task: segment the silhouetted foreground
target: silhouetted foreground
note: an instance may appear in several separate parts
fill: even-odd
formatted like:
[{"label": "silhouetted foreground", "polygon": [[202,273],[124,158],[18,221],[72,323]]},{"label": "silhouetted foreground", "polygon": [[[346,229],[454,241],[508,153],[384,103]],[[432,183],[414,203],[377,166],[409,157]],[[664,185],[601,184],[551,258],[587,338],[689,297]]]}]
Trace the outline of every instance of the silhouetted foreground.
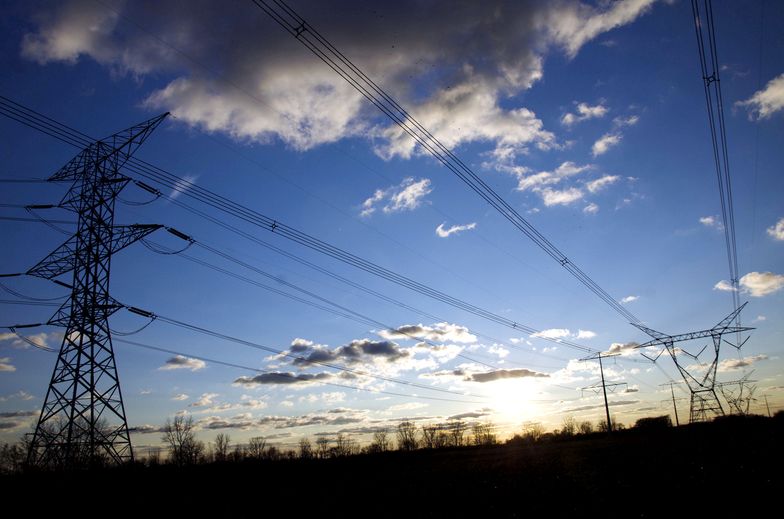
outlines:
[{"label": "silhouetted foreground", "polygon": [[737,512],[743,517],[762,516],[765,506],[776,510],[784,483],[782,451],[784,420],[732,417],[712,423],[659,430],[632,429],[615,433],[612,438],[600,434],[535,443],[520,442],[486,447],[387,452],[324,460],[283,460],[200,465],[187,468],[164,465],[150,467],[138,466],[89,472],[25,474],[0,478],[6,503],[33,507],[37,513],[64,510],[60,497],[76,498],[75,505],[89,514],[192,514],[225,517],[301,516],[356,517],[490,517],[573,516],[588,513],[619,517],[682,517],[684,513],[718,513],[720,517]]}]

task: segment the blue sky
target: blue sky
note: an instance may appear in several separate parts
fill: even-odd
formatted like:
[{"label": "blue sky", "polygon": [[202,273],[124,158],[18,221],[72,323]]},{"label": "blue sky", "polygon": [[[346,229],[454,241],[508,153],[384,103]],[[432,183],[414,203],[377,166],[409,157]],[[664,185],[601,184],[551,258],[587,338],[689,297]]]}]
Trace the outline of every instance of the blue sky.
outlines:
[{"label": "blue sky", "polygon": [[[183,13],[173,2],[120,2],[9,3],[3,7],[0,94],[93,136],[102,137],[168,110],[173,114],[140,149],[138,157],[338,247],[499,315],[598,351],[647,338],[594,296],[444,168],[419,150],[339,77],[249,2],[219,8],[204,1]],[[442,5],[407,2],[378,6],[346,1],[332,8],[298,0],[292,6],[404,106],[572,260],[649,326],[672,334],[710,327],[731,311],[731,297],[720,282],[729,279],[690,2],[636,1],[613,3],[543,2]],[[439,318],[435,320],[380,300],[186,212],[165,197],[146,206],[118,203],[117,222],[161,223],[176,228],[255,267],[394,328],[407,326],[432,344],[339,317],[223,275],[178,257],[156,254],[139,243],[113,257],[112,292],[126,304],[310,358],[326,358],[364,372],[453,391],[441,393],[364,376],[349,380],[329,369],[187,332],[158,321],[128,339],[193,356],[186,359],[117,342],[115,346],[129,421],[137,446],[158,444],[157,427],[177,412],[192,413],[205,440],[225,431],[238,441],[259,434],[286,445],[317,432],[362,434],[407,418],[436,423],[454,416],[492,421],[507,434],[534,420],[556,428],[567,414],[595,421],[603,417],[597,396],[577,390],[598,381],[598,364],[578,361],[584,353],[495,324],[369,275],[267,232],[194,205],[289,253]],[[731,348],[722,349],[719,380],[735,380],[752,370],[759,390],[776,410],[784,404],[781,355],[784,272],[784,178],[780,175],[784,137],[784,12],[777,2],[717,2],[714,7],[733,187],[745,323],[757,328],[740,355]],[[28,428],[44,397],[55,356],[27,346],[5,331],[0,334],[0,436],[12,441]],[[627,424],[642,416],[669,412],[665,382],[677,377],[672,361],[662,356],[657,367],[636,355],[607,363],[610,380],[628,383],[628,392],[612,395],[614,416]],[[75,155],[76,150],[3,117],[0,121],[2,177],[46,177]],[[28,269],[65,239],[42,224],[3,221],[0,272]],[[0,204],[56,203],[64,185],[4,184]],[[363,388],[359,390],[314,383],[252,384],[255,372],[197,360],[198,356],[310,378]],[[46,321],[52,308],[3,304],[0,325]],[[13,278],[2,283],[36,298],[66,295],[62,289],[39,279]],[[195,245],[188,254],[265,283],[262,278]],[[112,318],[113,329],[130,332],[146,323],[141,317],[121,311]],[[27,330],[27,335],[56,349],[62,337],[53,326]],[[146,201],[150,195],[131,186],[122,193],[123,200]],[[174,248],[182,245],[163,232],[151,239]],[[67,211],[53,210],[44,216],[73,221]],[[686,391],[680,388],[679,412],[687,413]],[[18,209],[2,208],[5,216],[28,216]]]}]

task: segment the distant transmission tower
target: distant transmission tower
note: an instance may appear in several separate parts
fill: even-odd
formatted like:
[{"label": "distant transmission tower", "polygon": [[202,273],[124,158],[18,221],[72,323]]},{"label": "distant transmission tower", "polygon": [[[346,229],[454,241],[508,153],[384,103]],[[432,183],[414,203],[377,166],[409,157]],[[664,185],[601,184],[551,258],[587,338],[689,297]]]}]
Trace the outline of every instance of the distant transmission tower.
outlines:
[{"label": "distant transmission tower", "polygon": [[[638,346],[638,350],[661,346],[665,347],[652,357],[642,352],[642,355],[655,362],[665,349],[671,357],[689,389],[691,394],[690,413],[690,423],[705,421],[715,416],[723,416],[725,412],[717,395],[716,390],[717,386],[716,379],[722,335],[753,330],[752,328],[732,324],[746,305],[744,303],[711,329],[670,336],[638,324],[631,323],[654,339]],[[681,348],[676,348],[675,343],[710,337],[713,341],[713,355],[710,363],[702,364],[697,367],[686,366],[681,362],[680,355],[685,355],[696,361],[706,348],[696,354],[692,354]],[[735,347],[741,348],[744,342]]]},{"label": "distant transmission tower", "polygon": [[113,254],[157,229],[159,225],[114,226],[115,198],[131,180],[119,172],[121,167],[168,114],[164,114],[91,144],[47,180],[54,182],[72,182],[72,186],[58,206],[73,211],[78,215],[78,228],[75,234],[25,274],[52,280],[73,270],[72,285],[57,281],[71,289],[71,296],[47,323],[66,327],[63,340],[36,428],[28,452],[28,463],[39,466],[56,467],[104,463],[122,463],[134,459],[111,339],[108,318],[122,306],[109,295],[110,265]]}]

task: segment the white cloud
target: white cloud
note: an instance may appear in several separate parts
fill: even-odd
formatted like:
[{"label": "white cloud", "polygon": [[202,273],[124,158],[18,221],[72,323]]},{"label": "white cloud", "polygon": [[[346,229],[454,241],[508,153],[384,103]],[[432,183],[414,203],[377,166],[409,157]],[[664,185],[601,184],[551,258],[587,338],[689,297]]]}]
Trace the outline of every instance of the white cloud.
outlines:
[{"label": "white cloud", "polygon": [[444,226],[444,222],[437,227],[435,232],[438,236],[442,238],[446,238],[453,234],[468,230],[472,230],[476,228],[477,224],[476,223],[472,223],[461,225],[454,225],[445,230]]},{"label": "white cloud", "polygon": [[12,372],[16,371],[16,367],[10,363],[12,362],[10,357],[3,357],[1,358],[0,359],[0,372]]},{"label": "white cloud", "polygon": [[569,188],[562,190],[554,190],[549,188],[545,188],[540,191],[545,206],[562,205],[567,205],[582,198],[584,193],[578,188]]},{"label": "white cloud", "polygon": [[591,202],[583,208],[583,212],[587,214],[596,214],[599,210],[599,206],[595,203]]},{"label": "white cloud", "polygon": [[742,368],[750,366],[758,362],[767,360],[769,356],[762,354],[740,358],[731,358],[723,360],[718,364],[717,371],[722,372],[735,371]]},{"label": "white cloud", "polygon": [[177,355],[168,359],[167,359],[164,365],[158,368],[160,370],[166,370],[187,369],[193,371],[197,371],[205,368],[207,364],[203,361],[198,359],[186,357],[181,355]]},{"label": "white cloud", "polygon": [[183,394],[178,394],[173,397],[172,396],[172,400],[177,401],[183,401],[188,399],[190,397],[186,394],[182,393]]},{"label": "white cloud", "polygon": [[748,113],[749,120],[770,118],[773,114],[784,109],[784,73],[768,82],[764,89],[756,92],[747,100],[737,102],[736,106],[746,107]]},{"label": "white cloud", "polygon": [[[73,64],[87,57],[109,69],[117,77],[127,73],[136,79],[173,77],[169,84],[147,95],[147,107],[175,112],[177,120],[209,132],[222,132],[238,139],[267,143],[279,139],[300,151],[355,135],[373,139],[381,156],[409,156],[415,149],[411,139],[392,126],[380,126],[378,115],[349,84],[291,39],[265,27],[271,22],[252,6],[193,0],[185,11],[177,1],[113,3],[113,12],[101,3],[70,0],[43,9],[22,44],[22,55],[41,64],[56,62]],[[325,3],[312,0],[296,5],[326,35],[340,35],[339,50],[359,62],[364,72],[395,94],[406,108],[450,149],[467,142],[485,142],[496,148],[523,152],[527,146],[551,147],[555,140],[532,111],[521,107],[502,107],[502,101],[525,90],[542,78],[544,59],[557,47],[573,58],[585,43],[615,28],[630,23],[648,10],[652,0],[637,0],[592,6],[577,2],[512,2],[497,0],[461,3],[401,1],[369,11],[358,0]],[[145,31],[128,30],[121,17],[145,21]],[[217,18],[233,30],[230,41],[213,26]],[[352,17],[334,16],[335,11],[355,13]]]},{"label": "white cloud", "polygon": [[582,329],[578,330],[578,334],[576,336],[577,339],[590,339],[595,338],[597,334],[595,332],[588,330],[580,330]]},{"label": "white cloud", "polygon": [[474,343],[477,339],[475,335],[471,334],[468,328],[456,324],[444,322],[439,322],[430,326],[421,324],[410,324],[402,325],[392,330],[382,330],[377,333],[385,339],[412,339],[410,338],[424,339],[432,341],[448,341],[460,343]]},{"label": "white cloud", "polygon": [[639,299],[639,296],[634,295],[630,295],[621,299],[620,302],[622,304],[627,304],[635,301]]},{"label": "white cloud", "polygon": [[570,329],[559,329],[555,328],[553,329],[548,329],[532,334],[531,337],[546,338],[552,339],[565,338],[570,336]]},{"label": "white cloud", "polygon": [[613,119],[614,126],[618,128],[632,126],[636,125],[639,121],[639,116],[635,115],[633,115],[626,117],[617,117]]},{"label": "white cloud", "polygon": [[556,43],[563,47],[570,57],[574,57],[583,45],[594,38],[612,29],[629,23],[648,11],[656,0],[630,0],[625,2],[600,3],[598,7],[590,6],[579,2],[573,3],[553,2],[553,8],[547,12],[541,23],[546,24],[546,29]]},{"label": "white cloud", "polygon": [[639,346],[639,344],[635,342],[631,342],[627,343],[612,343],[608,350],[608,354],[618,354],[623,355],[635,351]]},{"label": "white cloud", "polygon": [[597,179],[587,182],[586,185],[587,189],[592,193],[596,193],[605,187],[614,183],[621,178],[616,175],[606,175]]},{"label": "white cloud", "polygon": [[362,205],[361,216],[366,217],[374,213],[379,205],[382,205],[383,212],[387,214],[409,210],[413,210],[420,206],[425,196],[431,192],[431,181],[426,178],[416,180],[412,177],[408,177],[401,182],[398,186],[392,186],[383,190],[378,190],[369,198],[364,201]]},{"label": "white cloud", "polygon": [[721,280],[715,284],[713,288],[714,290],[725,291],[734,291],[735,289],[729,281],[723,280]]},{"label": "white cloud", "polygon": [[753,319],[752,323],[756,323],[766,321],[767,319],[767,317],[763,315],[759,315],[754,319]]},{"label": "white cloud", "polygon": [[776,292],[784,288],[784,275],[777,274],[770,272],[751,272],[741,277],[739,281],[741,287],[744,292],[749,294],[753,297],[762,297]]},{"label": "white cloud", "polygon": [[518,177],[518,183],[517,190],[522,191],[530,189],[535,191],[543,186],[553,185],[559,183],[563,180],[576,175],[593,168],[590,164],[581,166],[571,161],[565,161],[552,171],[541,171],[531,175],[527,175],[527,170],[523,171],[517,171],[507,167],[506,172],[514,174]]},{"label": "white cloud", "polygon": [[608,109],[601,104],[591,106],[586,103],[579,103],[576,107],[576,113],[567,113],[562,116],[561,123],[566,126],[571,126],[579,122],[594,118],[601,118],[607,113]]},{"label": "white cloud", "polygon": [[710,215],[699,218],[699,223],[706,227],[713,228],[720,231],[724,229],[724,227],[719,217],[720,216],[716,216]]},{"label": "white cloud", "polygon": [[605,153],[611,148],[619,144],[622,139],[622,135],[619,133],[606,133],[594,143],[592,147],[592,155],[596,157]]},{"label": "white cloud", "polygon": [[189,405],[189,407],[203,407],[210,406],[214,404],[214,399],[220,395],[216,393],[203,393],[199,399]]},{"label": "white cloud", "polygon": [[498,357],[502,359],[508,356],[510,352],[509,350],[499,345],[492,345],[488,350],[489,353],[497,355]]},{"label": "white cloud", "polygon": [[[776,292],[784,288],[784,275],[777,274],[770,272],[750,272],[740,278],[739,283],[739,287],[741,291],[754,297],[763,297]],[[721,280],[714,285],[714,290],[725,291],[731,291],[735,290],[730,282],[725,280]]]},{"label": "white cloud", "polygon": [[777,241],[784,241],[784,217],[782,217],[772,226],[767,229],[767,234]]}]

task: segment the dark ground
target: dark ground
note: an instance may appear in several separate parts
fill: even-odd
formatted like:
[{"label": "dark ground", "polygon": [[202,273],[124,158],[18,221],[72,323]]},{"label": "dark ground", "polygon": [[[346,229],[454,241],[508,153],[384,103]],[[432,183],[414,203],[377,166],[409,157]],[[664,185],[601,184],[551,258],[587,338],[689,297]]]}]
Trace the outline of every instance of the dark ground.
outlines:
[{"label": "dark ground", "polygon": [[784,489],[782,460],[784,420],[756,419],[726,419],[719,422],[654,431],[628,430],[615,433],[611,439],[602,434],[529,444],[362,455],[330,460],[292,460],[205,465],[182,469],[171,466],[137,467],[99,471],[8,476],[0,479],[5,505],[18,504],[37,518],[47,511],[83,510],[85,516],[169,515],[173,514],[227,517],[277,516],[378,517],[521,517],[539,516],[603,517],[683,517],[687,514],[743,517],[776,516]]}]

